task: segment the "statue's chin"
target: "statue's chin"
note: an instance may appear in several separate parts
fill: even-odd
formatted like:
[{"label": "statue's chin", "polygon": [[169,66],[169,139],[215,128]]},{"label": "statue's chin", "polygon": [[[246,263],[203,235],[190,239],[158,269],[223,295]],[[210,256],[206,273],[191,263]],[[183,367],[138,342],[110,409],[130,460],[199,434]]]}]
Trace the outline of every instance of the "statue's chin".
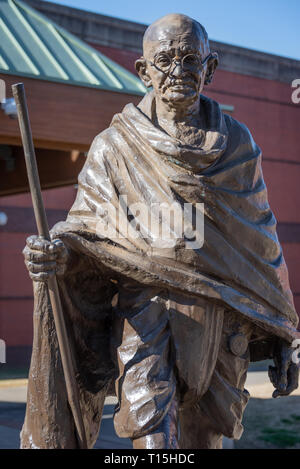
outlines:
[{"label": "statue's chin", "polygon": [[193,89],[189,87],[172,87],[168,88],[164,94],[164,100],[174,104],[174,105],[182,103],[186,103],[191,104],[197,100],[198,98],[198,93]]}]

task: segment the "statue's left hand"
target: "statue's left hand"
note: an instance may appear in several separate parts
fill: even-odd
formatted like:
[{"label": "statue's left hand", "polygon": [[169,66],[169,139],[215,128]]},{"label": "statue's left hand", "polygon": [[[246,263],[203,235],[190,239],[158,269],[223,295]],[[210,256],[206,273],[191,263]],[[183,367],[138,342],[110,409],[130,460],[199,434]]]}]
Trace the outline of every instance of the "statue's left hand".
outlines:
[{"label": "statue's left hand", "polygon": [[298,388],[299,369],[296,363],[292,362],[292,356],[295,351],[295,348],[291,347],[288,343],[282,339],[278,339],[275,347],[274,354],[274,362],[275,366],[270,366],[268,372],[270,380],[275,388],[272,397],[284,396],[288,395]]}]

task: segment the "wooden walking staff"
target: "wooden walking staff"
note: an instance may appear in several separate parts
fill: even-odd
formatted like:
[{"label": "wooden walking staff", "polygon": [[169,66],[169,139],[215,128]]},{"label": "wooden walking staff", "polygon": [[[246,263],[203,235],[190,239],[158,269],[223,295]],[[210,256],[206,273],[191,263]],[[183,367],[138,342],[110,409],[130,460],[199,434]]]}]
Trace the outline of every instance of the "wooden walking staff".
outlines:
[{"label": "wooden walking staff", "polygon": [[[82,449],[87,449],[87,440],[82,416],[80,407],[78,386],[76,380],[72,359],[70,346],[68,340],[56,276],[48,278],[48,287],[50,300],[53,312],[54,320],[62,363],[65,380],[68,399],[75,425],[79,446]],[[39,177],[36,160],[27,106],[24,86],[22,82],[11,86],[16,103],[19,123],[25,157],[27,172],[35,217],[39,235],[50,241],[50,234],[44,206],[43,203]]]}]

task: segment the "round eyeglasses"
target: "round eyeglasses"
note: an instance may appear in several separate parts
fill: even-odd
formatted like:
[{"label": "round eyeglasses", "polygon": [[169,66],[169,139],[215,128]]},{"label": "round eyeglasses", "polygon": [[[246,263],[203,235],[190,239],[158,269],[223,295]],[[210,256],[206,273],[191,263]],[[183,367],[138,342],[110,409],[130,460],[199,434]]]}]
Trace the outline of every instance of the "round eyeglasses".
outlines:
[{"label": "round eyeglasses", "polygon": [[149,63],[153,66],[160,71],[164,73],[168,73],[171,68],[173,63],[175,63],[175,67],[180,64],[183,71],[187,71],[196,72],[203,68],[208,59],[209,59],[210,55],[208,55],[202,62],[198,55],[194,54],[187,54],[181,58],[171,58],[168,54],[163,52],[164,53],[159,53],[154,57],[154,61]]}]

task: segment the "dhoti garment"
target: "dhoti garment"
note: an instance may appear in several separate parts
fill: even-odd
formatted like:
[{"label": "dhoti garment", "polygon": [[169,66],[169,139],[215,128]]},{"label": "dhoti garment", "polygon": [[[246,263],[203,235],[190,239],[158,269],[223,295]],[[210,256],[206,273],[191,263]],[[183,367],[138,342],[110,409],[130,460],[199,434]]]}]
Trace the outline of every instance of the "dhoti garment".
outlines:
[{"label": "dhoti garment", "polygon": [[112,348],[118,365],[119,375],[115,386],[119,403],[115,411],[114,421],[117,434],[121,437],[133,439],[134,448],[221,448],[223,435],[229,438],[239,439],[243,431],[242,420],[243,413],[250,396],[244,386],[250,357],[248,344],[259,334],[262,339],[263,332],[233,310],[229,310],[206,299],[160,289],[146,288],[140,285],[126,282],[119,290],[119,298],[115,311],[114,329]]}]

